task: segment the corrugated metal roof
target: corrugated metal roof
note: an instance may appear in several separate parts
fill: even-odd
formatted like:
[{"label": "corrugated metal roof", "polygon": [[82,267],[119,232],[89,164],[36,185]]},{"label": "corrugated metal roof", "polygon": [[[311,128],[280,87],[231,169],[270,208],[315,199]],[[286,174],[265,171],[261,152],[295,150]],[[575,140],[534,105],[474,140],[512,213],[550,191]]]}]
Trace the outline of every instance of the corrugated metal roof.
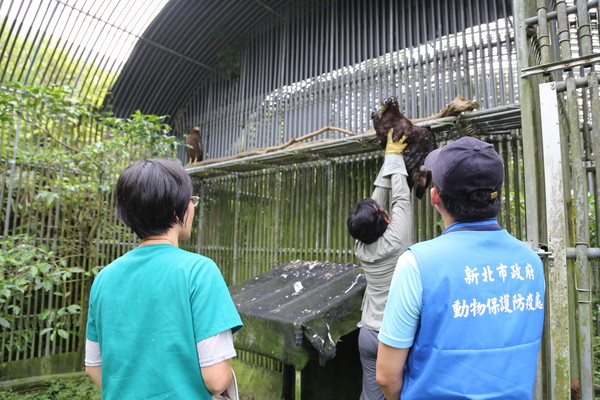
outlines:
[{"label": "corrugated metal roof", "polygon": [[[350,19],[347,7],[330,7],[316,0],[228,0],[224,1],[208,0],[171,0],[157,16],[140,39],[112,89],[112,95],[108,97],[106,103],[111,103],[117,116],[126,117],[138,109],[144,113],[175,116],[176,112],[206,83],[216,77],[212,72],[220,70],[219,61],[227,56],[222,52],[235,47],[239,38],[252,39],[261,30],[288,22],[305,13],[317,13],[334,12],[329,22],[319,20],[321,24],[331,24],[331,29],[336,28],[333,19]],[[456,31],[458,27],[447,21],[439,21],[428,25],[419,23],[429,8],[440,8],[440,0],[428,0],[399,3],[393,14],[386,2],[367,2],[363,0],[346,1],[333,1],[332,5],[349,3],[366,13],[376,13],[374,27],[367,20],[355,21],[349,31],[339,32],[333,50],[344,65],[351,65],[386,53],[385,45],[390,32],[382,31],[377,26],[398,14],[408,14],[407,19],[411,21],[402,40],[405,46],[417,46],[427,41]],[[510,1],[488,0],[480,7],[469,8],[471,15],[460,23],[465,27],[477,25],[509,14]],[[303,33],[294,31],[290,44],[286,44],[279,57],[289,57],[288,52],[293,52],[302,47],[298,42],[307,43],[317,27],[307,23]],[[366,54],[345,47],[347,37],[358,46],[371,48]],[[320,54],[327,44],[322,43],[319,48],[308,49]],[[443,5],[451,8],[459,0],[450,0]],[[298,54],[303,63],[309,58],[304,54]],[[293,81],[309,78],[313,74],[306,74]],[[283,34],[280,28],[271,34]],[[274,55],[265,53],[261,60]],[[321,54],[324,58],[334,57],[330,54]],[[307,21],[296,19],[303,25]],[[315,71],[319,74],[332,71]]]},{"label": "corrugated metal roof", "polygon": [[162,115],[173,115],[178,106],[191,96],[196,87],[206,78],[207,74],[217,68],[220,57],[219,51],[234,42],[236,38],[246,35],[264,21],[277,14],[276,10],[287,3],[286,0],[218,1],[171,0],[162,10],[140,39],[114,86],[112,92],[107,101],[113,103],[113,110],[119,116],[127,116],[139,109],[144,113]]}]

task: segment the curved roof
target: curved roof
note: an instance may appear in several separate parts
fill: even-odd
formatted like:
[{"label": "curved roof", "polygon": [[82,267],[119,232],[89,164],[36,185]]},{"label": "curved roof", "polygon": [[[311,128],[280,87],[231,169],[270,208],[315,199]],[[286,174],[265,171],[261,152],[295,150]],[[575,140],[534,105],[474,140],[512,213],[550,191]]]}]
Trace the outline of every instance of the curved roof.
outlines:
[{"label": "curved roof", "polygon": [[220,51],[235,42],[236,38],[242,37],[254,29],[269,17],[276,15],[279,8],[287,3],[285,0],[223,1],[171,0],[163,9],[141,37],[114,85],[106,102],[113,105],[113,110],[117,116],[128,116],[139,109],[142,113],[173,116],[180,105],[191,96],[197,86],[210,74],[219,68],[219,61],[223,55]]}]

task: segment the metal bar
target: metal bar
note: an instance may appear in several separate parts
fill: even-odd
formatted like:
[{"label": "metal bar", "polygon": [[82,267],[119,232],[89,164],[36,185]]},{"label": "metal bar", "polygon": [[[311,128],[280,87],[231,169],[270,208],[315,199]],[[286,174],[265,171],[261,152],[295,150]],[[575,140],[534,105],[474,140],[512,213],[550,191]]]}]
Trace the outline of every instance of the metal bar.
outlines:
[{"label": "metal bar", "polygon": [[567,60],[571,58],[570,32],[568,19],[567,10],[566,0],[556,0],[557,23],[558,35],[558,41],[560,48],[560,52],[562,60]]},{"label": "metal bar", "polygon": [[537,0],[537,16],[539,23],[537,26],[537,43],[541,58],[541,63],[544,64],[549,63],[551,59],[550,56],[550,41],[548,23],[547,16],[548,12],[547,11],[546,0]]},{"label": "metal bar", "polygon": [[[476,6],[475,11],[477,19],[474,23],[476,24],[478,33],[479,33],[478,44],[480,55],[480,60],[479,65],[476,69],[481,69],[481,80],[482,92],[481,96],[483,97],[483,105],[486,109],[491,107],[490,96],[488,92],[488,86],[486,83],[486,77],[489,75],[491,78],[493,75],[493,70],[488,74],[486,66],[487,63],[486,60],[484,44],[483,32],[484,25],[489,29],[489,25],[482,23],[481,12],[481,7],[482,3],[485,4],[484,2],[475,1]],[[490,64],[490,68],[491,66],[494,64]]]},{"label": "metal bar", "polygon": [[[81,97],[85,97],[90,90],[94,79],[90,79],[90,75],[94,77],[94,68],[89,66],[90,62],[92,66],[97,66],[96,70],[99,74],[101,70],[113,71],[114,61],[109,69],[104,66],[108,63],[109,57],[105,54],[103,54],[98,63],[99,52],[96,53],[90,61],[91,51],[86,58],[76,79],[76,83],[80,80],[86,70],[88,70],[83,79],[83,82],[79,91]],[[109,25],[104,24],[98,36],[100,37],[104,37],[104,39],[101,43],[111,42],[122,43],[117,52],[121,51],[124,44],[122,37],[123,34],[130,35],[124,31],[116,29]],[[130,1],[127,3],[128,7],[123,10],[121,14],[123,18],[131,12],[134,2]],[[99,90],[106,90],[111,87],[108,82],[103,82],[99,78],[96,83],[97,88],[100,84],[105,86]],[[112,37],[106,36],[103,33],[107,28],[113,32]],[[110,0],[106,3],[103,1],[99,7],[101,7],[105,4],[107,5],[105,11],[111,6]],[[117,10],[113,8],[107,18],[110,20]],[[118,31],[119,33],[119,40],[115,40],[115,36]],[[86,51],[87,44],[82,51],[82,56]],[[103,98],[98,100],[99,102],[103,101]],[[78,86],[74,85],[74,90]],[[95,12],[98,13],[100,8]],[[86,82],[87,84],[87,91],[86,88]]]},{"label": "metal bar", "polygon": [[302,371],[300,370],[295,370],[295,384],[294,395],[295,395],[294,399],[296,400],[300,400],[302,399],[301,395],[302,391],[301,389],[302,385]]},{"label": "metal bar", "polygon": [[[52,17],[46,19],[50,8],[46,6],[44,13],[41,20],[39,24],[40,28],[38,28],[34,37],[31,43],[31,48],[29,52],[26,57],[26,60],[29,60],[29,65],[26,72],[24,78],[20,74],[17,80],[26,84],[28,83],[30,74],[31,74],[33,66],[35,65],[35,60],[38,53],[41,45],[44,43],[43,39],[45,35],[46,29],[42,26],[44,21],[47,20],[47,27]],[[37,38],[41,31],[41,37],[39,42],[36,47]],[[56,5],[52,12],[53,14],[56,9]],[[40,9],[43,5],[40,3]],[[25,69],[22,70],[25,71]]]},{"label": "metal bar", "polygon": [[[524,20],[525,24],[529,26],[538,24],[538,17],[532,17]],[[588,10],[592,8],[598,7],[598,0],[590,0],[586,2],[588,3],[583,3],[586,5]],[[567,7],[566,11],[568,15],[574,14],[578,13],[578,5],[575,6]],[[557,19],[557,13],[558,12],[554,11],[547,14],[547,20],[553,20]]]},{"label": "metal bar", "polygon": [[4,237],[8,236],[9,232],[12,203],[13,196],[12,195],[14,188],[15,182],[15,178],[17,159],[17,154],[18,150],[21,131],[21,119],[19,118],[16,122],[14,150],[12,157],[9,163],[10,165],[10,173],[8,181],[8,186],[7,201],[5,213],[4,227],[4,231],[3,235]]},{"label": "metal bar", "polygon": [[461,87],[464,94],[465,98],[470,99],[478,95],[473,93],[471,82],[471,75],[469,65],[470,65],[466,34],[467,26],[465,17],[466,13],[464,2],[460,1],[459,4],[459,17],[458,30],[462,32],[461,36],[462,40],[462,44],[461,53],[462,57],[460,65],[464,65],[464,72],[461,76],[462,85]]},{"label": "metal bar", "polygon": [[579,56],[593,54],[592,35],[590,25],[588,2],[584,0],[576,0],[577,16],[578,28],[579,50]]},{"label": "metal bar", "polygon": [[177,52],[169,48],[142,36],[137,35],[127,30],[109,22],[105,21],[94,15],[92,15],[82,10],[63,1],[59,0],[52,0],[64,6],[80,12],[87,15],[92,18],[97,19],[103,22],[103,23],[116,29],[124,31],[142,41],[156,48],[175,56],[176,57],[201,67],[211,71],[215,70],[211,67],[194,59],[183,54]]},{"label": "metal bar", "polygon": [[516,215],[516,225],[519,229],[518,238],[521,240],[525,240],[527,236],[526,231],[526,225],[523,224],[522,213],[523,194],[522,183],[522,169],[519,161],[521,158],[519,153],[520,147],[519,149],[520,140],[517,140],[514,136],[510,139],[512,151],[511,153],[512,159],[513,175],[514,187],[513,185],[514,201],[517,205],[514,211]]},{"label": "metal bar", "polygon": [[[575,78],[576,89],[577,88],[591,87],[590,86],[590,82],[591,82],[589,78]],[[563,81],[559,81],[561,82],[556,82],[556,91],[560,93],[566,91],[566,83]],[[600,77],[596,74],[594,74],[596,81],[596,82],[600,82]]]},{"label": "metal bar", "polygon": [[[592,120],[590,136],[591,140],[591,147],[593,156],[592,161],[596,168],[595,175],[595,179],[592,183],[596,186],[592,192],[594,195],[596,200],[595,205],[595,217],[596,227],[600,227],[600,201],[597,200],[600,198],[600,119],[600,101],[598,73],[594,71],[588,74],[591,112],[591,118]],[[589,258],[592,258],[591,254],[587,254]],[[598,237],[596,242],[598,245]]]},{"label": "metal bar", "polygon": [[[475,35],[476,31],[480,31],[480,26],[476,26],[473,14],[475,8],[472,4],[472,0],[466,0],[468,1],[467,12],[467,21],[470,28],[470,39],[471,43],[470,52],[473,61],[468,63],[469,68],[476,65],[483,64],[483,57],[478,61],[478,45],[481,41],[477,40]],[[480,72],[479,68],[472,68],[473,74],[472,82],[469,82],[472,86],[475,98],[479,101],[483,102],[484,106],[487,106],[487,99],[484,98],[480,92],[480,77],[479,79]],[[473,0],[477,5],[479,0]]]},{"label": "metal bar", "polygon": [[[73,28],[70,29],[67,35],[61,34],[61,39],[64,39],[65,45],[56,61],[53,69],[48,79],[52,82],[56,82],[61,85],[65,84],[64,80],[66,79],[68,74],[63,74],[65,62],[71,58],[72,49],[75,43],[75,38],[80,37],[83,25],[86,25],[86,29],[89,29],[90,24],[79,24],[78,22],[81,16],[81,12],[75,14]],[[60,78],[61,74],[63,75],[61,80]]]},{"label": "metal bar", "polygon": [[[538,197],[538,184],[537,179],[542,177],[542,173],[539,169],[536,161],[539,157],[537,127],[538,122],[535,117],[534,110],[536,110],[535,100],[535,94],[533,90],[533,82],[529,79],[521,77],[519,83],[520,89],[523,147],[523,169],[528,172],[524,176],[526,206],[527,240],[532,248],[539,248],[540,238],[538,222],[542,216],[539,212],[538,207],[542,199]],[[524,3],[519,0],[513,0],[513,7],[515,18],[515,40],[517,47],[517,55],[520,66],[525,67],[529,65],[527,40],[526,35],[526,28],[523,22],[527,11]]]},{"label": "metal bar", "polygon": [[[423,38],[422,42],[426,44],[423,48],[425,53],[423,58],[425,66],[424,78],[422,82],[421,89],[422,91],[420,115],[429,115],[433,114],[432,108],[432,101],[435,96],[430,81],[433,75],[431,71],[431,64],[429,57],[429,49],[431,44],[428,40],[429,27],[435,28],[435,22],[434,7],[429,7],[430,14],[428,18],[431,22],[428,28],[427,24],[423,24]],[[422,15],[427,15],[425,6],[425,2],[421,2],[422,11]],[[434,79],[436,82],[438,78],[436,73]],[[436,59],[435,53],[432,59]]]},{"label": "metal bar", "polygon": [[[1,76],[0,77],[0,82],[3,82],[10,63],[12,52],[17,41],[19,34],[21,25],[20,23],[18,27],[16,33],[12,34],[19,18],[19,16],[24,5],[24,2],[18,2],[19,6],[17,11],[16,16],[9,30],[7,39],[3,46],[1,54],[6,60],[6,64]],[[7,47],[10,42],[11,37],[13,38],[12,43],[9,50],[7,55]],[[25,9],[28,10],[29,6]],[[8,16],[6,18],[8,21]],[[12,7],[12,1],[11,4]]]},{"label": "metal bar", "polygon": [[[49,58],[50,62],[48,63],[48,67],[44,70],[40,80],[41,82],[45,82],[50,79],[53,75],[58,61],[62,55],[67,44],[65,38],[67,36],[65,33],[73,15],[74,11],[71,7],[67,13],[67,18],[62,27],[58,35],[58,39],[56,41],[56,45],[52,51]],[[58,4],[64,7],[60,12],[60,17],[64,16],[65,10],[65,6],[61,3]],[[51,38],[53,37],[55,32],[56,28],[60,26],[58,23],[56,23],[51,34]],[[49,76],[47,77],[48,72]]]},{"label": "metal bar", "polygon": [[276,11],[261,0],[253,0],[259,5],[267,10],[275,16],[280,19],[284,19],[285,17],[278,13]]},{"label": "metal bar", "polygon": [[[17,55],[15,59],[19,61],[22,57],[23,52],[27,46],[29,39],[30,34],[33,28],[33,24],[28,27],[27,32],[23,37],[23,43],[19,50]],[[14,79],[15,73],[17,70],[18,63],[15,63],[15,65],[9,77],[8,76],[8,81],[13,81]],[[38,4],[38,6],[34,13],[33,20],[36,20],[39,12],[41,8],[41,4]],[[25,63],[23,63],[23,67],[20,69],[19,80],[24,70]],[[27,7],[27,12],[26,10],[25,15],[29,15],[29,9],[31,2]],[[17,31],[16,37],[20,36]],[[6,58],[10,61],[10,56]],[[24,59],[27,60],[27,58]]]},{"label": "metal bar", "polygon": [[[436,0],[436,7],[432,7],[433,18],[435,23],[431,25],[431,36],[434,43],[434,54],[433,73],[435,80],[435,87],[434,98],[432,104],[433,110],[437,110],[441,109],[443,101],[447,100],[446,91],[446,84],[447,80],[446,75],[446,69],[444,65],[444,54],[442,40],[443,33],[442,14],[440,7],[440,0]],[[436,28],[439,33],[436,36]]]},{"label": "metal bar", "polygon": [[237,278],[238,272],[238,254],[240,230],[239,231],[240,219],[240,187],[239,176],[234,181],[235,197],[234,206],[235,210],[234,213],[234,234],[233,249],[232,272],[232,285],[238,282]]},{"label": "metal bar", "polygon": [[503,13],[505,16],[504,24],[505,30],[505,37],[507,38],[506,45],[506,53],[509,60],[508,67],[508,81],[509,95],[508,103],[515,103],[515,93],[518,89],[518,84],[515,84],[514,80],[515,72],[514,74],[512,51],[512,44],[513,40],[516,40],[516,34],[511,35],[509,28],[509,20],[508,16],[509,14],[506,8],[506,2],[503,2]]},{"label": "metal bar", "polygon": [[594,376],[593,371],[593,355],[589,350],[592,346],[592,329],[591,278],[590,267],[587,255],[589,233],[589,220],[587,178],[584,167],[585,155],[579,125],[579,111],[578,96],[574,78],[568,78],[566,82],[567,86],[567,98],[568,128],[571,147],[571,171],[573,178],[574,207],[576,255],[575,284],[575,298],[578,306],[574,309],[577,336],[577,340],[574,347],[578,348],[580,387],[582,397],[592,399],[593,395]]},{"label": "metal bar", "polygon": [[326,200],[327,209],[326,214],[326,235],[325,248],[328,250],[326,254],[325,261],[331,261],[331,252],[328,251],[332,248],[332,235],[333,213],[333,195],[335,187],[333,183],[334,181],[335,168],[333,163],[329,162],[327,165],[327,181],[326,185],[327,189]]},{"label": "metal bar", "polygon": [[572,58],[567,57],[560,61],[540,65],[521,69],[521,76],[522,78],[537,74],[547,74],[555,71],[566,70],[570,70],[579,66],[588,67],[592,65],[600,63],[600,53],[596,53],[580,57]]},{"label": "metal bar", "polygon": [[560,131],[557,96],[554,85],[549,83],[539,85],[540,95],[540,107],[542,114],[542,131],[544,142],[543,148],[545,164],[545,178],[547,217],[548,241],[549,249],[553,254],[549,262],[546,307],[550,325],[549,336],[551,360],[550,368],[550,398],[568,398],[570,394],[570,362],[569,345],[570,341],[569,322],[569,308],[565,301],[568,297],[567,285],[568,279],[566,255],[566,240],[567,236],[565,202],[564,196]]}]

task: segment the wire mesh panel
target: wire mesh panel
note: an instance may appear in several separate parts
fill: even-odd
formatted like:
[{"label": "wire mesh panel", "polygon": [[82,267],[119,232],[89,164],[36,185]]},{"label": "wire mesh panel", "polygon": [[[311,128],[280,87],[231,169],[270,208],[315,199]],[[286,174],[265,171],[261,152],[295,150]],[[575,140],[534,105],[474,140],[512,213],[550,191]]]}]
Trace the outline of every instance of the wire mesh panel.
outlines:
[{"label": "wire mesh panel", "polygon": [[[205,179],[194,177],[195,184],[202,196],[198,234],[199,252],[215,260],[221,269],[228,284],[240,283],[287,262],[295,260],[310,260],[358,263],[353,252],[354,240],[348,232],[346,223],[350,213],[360,200],[371,195],[375,179],[383,161],[381,151],[351,156],[336,157],[321,161],[275,167],[254,172],[233,174]],[[521,146],[519,131],[486,135],[480,138],[492,142],[504,161],[506,180],[502,195],[503,208],[498,221],[518,238],[524,238],[525,230],[521,223],[524,218],[523,164],[521,160]],[[413,194],[413,241],[426,240],[439,235],[444,228],[440,216],[429,203],[428,196],[419,201]],[[239,350],[241,360],[266,368],[281,371],[281,364],[271,359]],[[438,145],[443,145],[453,140],[441,136]]]},{"label": "wire mesh panel", "polygon": [[[127,116],[136,109],[170,115],[179,138],[193,126],[200,126],[206,159],[280,144],[326,126],[334,126],[361,133],[371,128],[370,114],[382,99],[396,94],[403,112],[410,118],[430,116],[458,95],[478,101],[482,109],[494,111],[469,124],[456,120],[452,135],[438,135],[439,147],[465,133],[492,142],[504,161],[506,178],[500,221],[512,234],[537,246],[545,244],[546,199],[543,190],[544,162],[541,147],[539,98],[532,90],[541,82],[555,80],[561,113],[568,253],[568,283],[570,339],[573,369],[560,390],[568,390],[572,379],[579,379],[591,397],[592,359],[586,351],[598,329],[598,266],[591,251],[598,248],[599,195],[600,111],[597,71],[599,42],[597,1],[417,0],[402,1],[256,1],[241,7],[239,2],[208,2],[204,9],[195,2],[173,1],[150,23],[166,1],[153,2],[140,9],[135,1],[0,1],[0,82],[5,90],[31,90],[9,85],[10,80],[49,88],[69,86],[68,93],[97,105],[113,103]],[[203,253],[216,261],[229,284],[238,283],[293,259],[356,262],[345,223],[351,208],[362,198],[368,196],[382,159],[378,151],[351,156],[315,157],[308,162],[202,179],[195,176],[195,191],[203,199],[193,237],[183,248]],[[44,124],[26,112],[12,122],[0,121],[0,232],[3,240],[20,237],[17,247],[5,242],[2,247],[50,253],[61,268],[79,267],[85,272],[106,264],[135,245],[135,238],[111,214],[114,201],[105,191],[80,191],[83,186],[111,186],[114,176],[109,174],[100,181],[84,167],[89,161],[65,162],[45,156],[60,148],[61,157],[89,145],[104,146],[115,133],[105,125],[87,122],[86,116],[60,116]],[[86,297],[90,281],[84,272],[75,272],[50,291],[41,288],[14,296],[6,305],[14,312],[10,327],[0,320],[1,359],[9,366],[0,370],[4,379],[33,373],[25,361],[33,359],[59,360],[70,369],[80,369]],[[438,235],[444,226],[427,200],[413,201],[413,239],[418,242]],[[192,28],[198,12],[215,16],[201,28],[208,40],[200,41]],[[243,352],[241,359],[281,371],[280,363]],[[56,100],[51,93],[30,92],[45,104]],[[513,105],[521,103],[523,128],[514,120]],[[489,118],[506,123],[504,129],[490,129]],[[125,166],[128,156],[103,163]],[[328,130],[323,136],[336,139],[344,134]],[[56,370],[37,366],[34,375]],[[133,51],[135,60],[125,62],[125,55]],[[96,225],[89,221],[101,214],[102,222]],[[49,318],[59,318],[61,325],[49,324]],[[64,106],[78,107],[64,99]]]},{"label": "wire mesh panel", "polygon": [[[97,180],[87,175],[76,165],[62,164],[65,146],[80,146],[79,138],[94,136],[89,132],[78,131],[67,122],[60,122],[46,131],[26,122],[30,116],[26,112],[14,127],[4,123],[2,151],[2,167],[0,201],[2,211],[0,245],[2,252],[0,260],[4,282],[0,334],[0,358],[4,366],[0,369],[1,380],[53,372],[75,371],[80,369],[85,327],[86,296],[89,289],[91,271],[123,251],[123,241],[131,243],[131,234],[117,224],[109,209],[98,207],[98,200],[113,207],[109,194],[101,195],[97,188]],[[61,141],[51,140],[47,135],[57,138],[61,136]],[[32,281],[26,286],[21,284],[24,279]],[[71,135],[63,134],[62,129],[71,131]],[[19,292],[21,286],[28,288],[23,292]],[[13,293],[12,297],[5,298],[6,293]],[[94,132],[101,136],[104,132]]]},{"label": "wire mesh panel", "polygon": [[[517,102],[518,95],[515,89],[516,55],[510,1],[459,1],[441,0],[394,2],[383,1],[369,2],[356,1],[309,2],[303,8],[293,4],[281,8],[272,19],[245,35],[238,48],[239,56],[231,66],[235,73],[224,75],[222,70],[214,72],[200,84],[186,106],[178,109],[174,123],[178,134],[186,133],[191,126],[200,126],[206,158],[217,158],[253,149],[276,145],[330,125],[356,132],[363,132],[371,128],[370,114],[380,101],[391,95],[397,95],[401,102],[401,109],[410,119],[435,114],[458,95],[478,101],[485,109]],[[325,137],[339,137],[340,133],[326,133]]]},{"label": "wire mesh panel", "polygon": [[[597,124],[598,77],[595,68],[600,43],[598,33],[598,3],[594,1],[562,1],[554,2],[539,1],[534,8],[532,4],[519,4],[516,8],[516,18],[523,22],[517,34],[523,46],[520,50],[524,145],[523,152],[527,170],[538,176],[552,177],[552,171],[560,167],[545,160],[541,150],[561,161],[560,178],[545,181],[538,179],[525,186],[528,202],[527,224],[529,236],[536,238],[547,247],[552,255],[547,272],[550,297],[546,301],[550,311],[547,332],[543,349],[543,363],[550,366],[554,374],[540,386],[537,398],[550,397],[554,398],[565,397],[575,392],[583,398],[594,398],[594,364],[598,350],[591,350],[599,334],[593,323],[593,313],[597,311],[597,288],[591,258],[599,245],[596,232],[598,187],[597,168],[598,163]],[[554,130],[544,122],[550,118],[557,121],[559,149],[553,149],[554,143],[548,143],[543,139]],[[550,232],[550,226],[565,233],[560,237]],[[557,199],[564,199],[564,204],[557,204]],[[547,222],[540,227],[539,221]]]}]

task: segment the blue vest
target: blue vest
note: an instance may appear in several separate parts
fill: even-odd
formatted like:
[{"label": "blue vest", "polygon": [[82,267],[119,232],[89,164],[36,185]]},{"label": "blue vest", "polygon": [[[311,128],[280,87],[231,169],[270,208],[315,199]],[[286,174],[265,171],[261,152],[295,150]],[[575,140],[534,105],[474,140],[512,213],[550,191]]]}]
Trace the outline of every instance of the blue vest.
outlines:
[{"label": "blue vest", "polygon": [[429,241],[416,244],[410,248],[419,265],[423,284],[422,312],[414,343],[405,368],[402,400],[425,399],[532,399],[537,359],[543,329],[545,287],[543,265],[538,255],[504,230],[493,219],[471,223],[454,223],[441,236]]}]

